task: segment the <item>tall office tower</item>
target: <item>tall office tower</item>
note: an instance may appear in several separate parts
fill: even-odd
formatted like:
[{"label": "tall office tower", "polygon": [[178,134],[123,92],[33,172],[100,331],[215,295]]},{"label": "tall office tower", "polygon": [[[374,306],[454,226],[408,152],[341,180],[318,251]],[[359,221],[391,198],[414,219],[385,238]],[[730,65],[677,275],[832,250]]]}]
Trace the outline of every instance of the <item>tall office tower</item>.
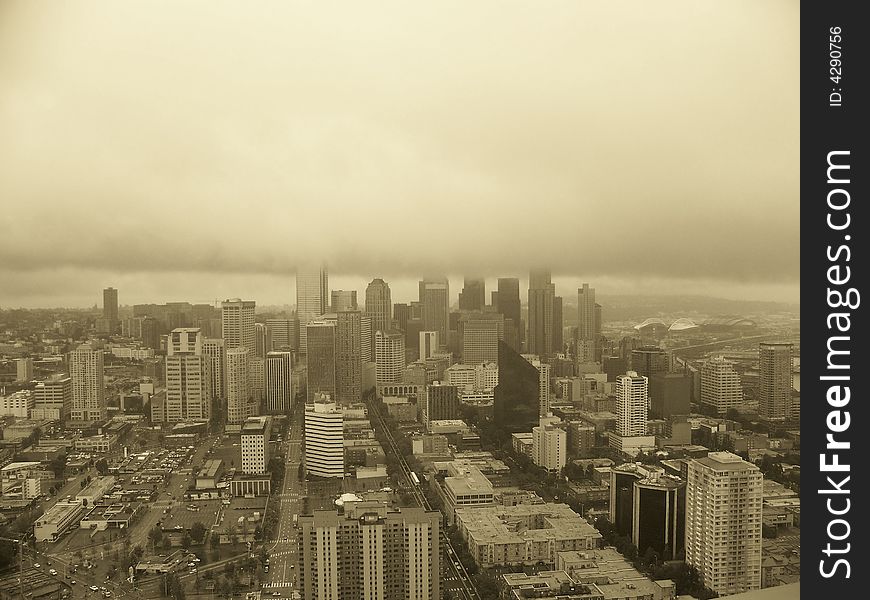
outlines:
[{"label": "tall office tower", "polygon": [[160,324],[158,320],[152,317],[145,316],[142,320],[140,325],[141,329],[141,338],[143,346],[157,350],[160,348]]},{"label": "tall office tower", "polygon": [[30,382],[34,376],[33,358],[27,357],[16,359],[16,382]]},{"label": "tall office tower", "polygon": [[212,397],[214,402],[217,406],[223,406],[223,402],[226,397],[225,360],[226,362],[225,349],[225,345],[223,339],[217,338],[203,338],[202,343],[202,354],[210,359],[210,369]]},{"label": "tall office tower", "polygon": [[762,418],[773,421],[782,421],[792,417],[792,358],[793,346],[789,343],[760,343],[759,348],[759,413]]},{"label": "tall office tower", "polygon": [[631,351],[631,368],[640,375],[648,378],[657,373],[665,373],[671,371],[671,358],[667,351],[655,346],[644,346]]},{"label": "tall office tower", "polygon": [[419,299],[422,309],[423,323],[425,330],[438,332],[438,340],[441,347],[445,347],[448,341],[449,321],[449,283],[447,278],[441,279],[428,279],[419,282]]},{"label": "tall office tower", "polygon": [[265,475],[269,461],[269,442],[271,435],[272,418],[267,416],[248,417],[242,425],[240,436],[241,470],[244,475]]},{"label": "tall office tower", "polygon": [[33,410],[38,413],[35,418],[64,421],[69,418],[73,400],[73,383],[71,377],[64,375],[56,375],[46,380],[38,383],[34,391],[34,405]]},{"label": "tall office tower", "polygon": [[493,416],[496,423],[503,429],[510,432],[527,432],[539,422],[540,412],[540,372],[530,363],[505,342],[499,342],[498,383],[494,390]]},{"label": "tall office tower", "polygon": [[686,500],[686,516],[685,555],[686,563],[697,568],[703,585],[722,595],[733,594],[761,588],[762,522],[762,500],[763,478],[758,467],[729,452],[710,452],[706,458],[691,460],[688,465]]},{"label": "tall office tower", "polygon": [[329,294],[328,273],[326,265],[319,269],[297,269],[296,282],[297,317],[299,321],[299,351],[303,354],[307,353],[306,339],[308,323],[328,311]]},{"label": "tall office tower", "polygon": [[271,339],[271,345],[273,350],[282,351],[287,351],[292,349],[291,340],[291,321],[288,319],[267,319],[266,323]]},{"label": "tall office tower", "polygon": [[259,358],[265,358],[266,354],[272,350],[273,343],[270,330],[266,324],[262,323],[254,323],[255,345],[255,350],[254,355]]},{"label": "tall office tower", "polygon": [[114,288],[110,287],[103,290],[103,318],[106,322],[108,327],[108,332],[113,333],[117,331],[119,324],[119,319],[118,290]]},{"label": "tall office tower", "polygon": [[365,294],[365,313],[371,317],[372,321],[372,328],[373,332],[380,330],[385,331],[389,331],[392,327],[392,314],[393,308],[392,304],[390,287],[383,279],[375,278],[368,284]]},{"label": "tall office tower", "polygon": [[735,370],[734,363],[725,359],[721,355],[705,361],[700,367],[700,404],[720,415],[725,415],[729,409],[734,408],[743,401],[743,392],[740,375]]},{"label": "tall office tower", "polygon": [[[409,352],[419,352],[419,342],[420,334],[423,332],[424,328],[422,319],[412,318],[406,322],[405,339],[405,344]],[[419,356],[414,356],[411,360],[416,360]]]},{"label": "tall office tower", "polygon": [[203,354],[202,346],[203,338],[200,328],[177,328],[170,332],[167,342],[167,355],[165,359],[165,367],[166,395],[163,414],[166,421],[175,423],[189,420],[206,421],[210,418],[212,401],[211,378],[211,358]]},{"label": "tall office tower", "polygon": [[388,509],[387,505],[373,501],[346,504],[343,516],[336,511],[314,511],[314,515],[299,515],[298,561],[299,591],[303,600],[440,600],[440,535],[441,513],[417,508]]},{"label": "tall office tower", "polygon": [[553,344],[553,351],[556,353],[564,353],[563,322],[563,298],[556,296],[553,301],[553,330],[552,334]]},{"label": "tall office tower", "polygon": [[602,306],[596,302],[594,309],[594,328],[594,334],[596,342],[601,336],[602,334],[602,326],[603,322],[602,311]]},{"label": "tall office tower", "polygon": [[254,316],[256,303],[252,301],[245,301],[237,299],[223,301],[221,306],[222,330],[222,338],[225,344],[225,348],[229,350],[240,347],[244,347],[248,349],[250,357],[256,356],[256,349]]},{"label": "tall office tower", "polygon": [[265,359],[256,356],[250,358],[248,364],[248,374],[250,383],[251,399],[251,405],[248,412],[248,416],[256,416],[260,415],[265,396]]},{"label": "tall office tower", "polygon": [[237,347],[226,350],[225,355],[226,362],[225,369],[225,381],[227,422],[235,424],[242,423],[251,413],[253,406],[253,400],[250,386],[249,367],[250,353],[247,347]]},{"label": "tall office tower", "polygon": [[458,303],[460,310],[477,311],[483,311],[486,304],[485,287],[485,280],[482,278],[473,278],[465,277],[463,290],[460,292]]},{"label": "tall office tower", "polygon": [[419,349],[418,360],[425,360],[431,357],[438,352],[439,348],[438,335],[437,331],[421,331],[419,334]]},{"label": "tall office tower", "polygon": [[564,426],[558,426],[561,420],[557,417],[547,416],[541,416],[538,426],[532,428],[532,457],[534,464],[552,473],[559,473],[567,465],[567,432]]},{"label": "tall office tower", "polygon": [[553,316],[555,292],[555,286],[552,284],[549,269],[531,270],[529,283],[528,300],[529,315],[528,320],[528,336],[527,353],[545,357],[550,356],[553,352]]},{"label": "tall office tower", "polygon": [[519,278],[498,278],[498,284],[497,297],[493,301],[493,305],[497,307],[497,311],[505,316],[505,338],[511,348],[517,352],[521,350],[523,338],[523,330],[521,312]]},{"label": "tall office tower", "polygon": [[371,317],[367,314],[363,313],[361,316],[361,359],[363,363],[372,362],[374,361],[374,331]]},{"label": "tall office tower", "polygon": [[323,319],[317,319],[308,322],[306,326],[308,350],[307,361],[307,402],[312,402],[317,394],[328,394],[333,400],[336,395],[336,321]]},{"label": "tall office tower", "polygon": [[336,392],[335,399],[339,404],[344,405],[360,402],[362,398],[362,313],[358,310],[348,310],[337,313],[336,328]]},{"label": "tall office tower", "polygon": [[291,411],[293,403],[292,364],[292,353],[288,351],[275,351],[267,354],[265,361],[265,413],[276,415],[286,415]]},{"label": "tall office tower", "polygon": [[435,382],[425,386],[425,408],[423,418],[424,424],[428,427],[429,423],[434,420],[438,420],[457,419],[461,418],[459,397],[458,390],[456,386],[439,382]]},{"label": "tall office tower", "polygon": [[83,344],[68,354],[69,369],[73,387],[73,399],[70,418],[75,421],[98,421],[105,420],[107,413],[104,385],[104,373],[103,350],[95,349],[89,344]]},{"label": "tall office tower", "polygon": [[497,312],[501,312],[499,308],[499,294],[497,290],[493,290],[491,293],[491,299],[490,304],[493,310]]},{"label": "tall office tower", "polygon": [[358,310],[357,297],[357,290],[332,290],[330,294],[330,304],[329,308],[330,312],[336,313],[348,310]]},{"label": "tall office tower", "polygon": [[378,330],[375,334],[375,347],[376,381],[378,385],[389,383],[398,383],[402,381],[402,375],[406,365],[405,356],[405,342],[404,335],[396,331],[385,332]]},{"label": "tall office tower", "polygon": [[411,317],[411,309],[409,304],[403,303],[397,303],[393,305],[393,323],[396,328],[404,332],[408,321]]},{"label": "tall office tower", "polygon": [[640,375],[636,372],[630,371],[617,379],[616,385],[617,407],[617,422],[616,433],[620,436],[625,437],[646,436],[648,413],[648,378]]},{"label": "tall office tower", "polygon": [[690,377],[683,373],[658,373],[649,378],[650,410],[659,418],[666,419],[674,415],[684,415],[690,413],[691,389],[692,382]]},{"label": "tall office tower", "polygon": [[498,345],[500,341],[505,341],[505,330],[504,315],[497,313],[469,312],[461,315],[459,325],[460,350],[463,363],[473,365],[490,362],[498,361]]},{"label": "tall office tower", "polygon": [[596,314],[595,289],[589,287],[588,283],[583,283],[581,288],[578,288],[578,317],[577,340],[589,340],[596,341],[601,329],[596,323]]},{"label": "tall office tower", "polygon": [[541,361],[537,355],[525,354],[521,356],[531,365],[535,368],[538,374],[537,398],[538,400],[538,417],[545,417],[550,411],[550,364]]},{"label": "tall office tower", "polygon": [[306,473],[313,476],[327,478],[344,478],[344,460],[343,414],[330,399],[328,395],[317,394],[312,403],[305,405],[304,422],[304,437],[305,443],[304,456]]}]

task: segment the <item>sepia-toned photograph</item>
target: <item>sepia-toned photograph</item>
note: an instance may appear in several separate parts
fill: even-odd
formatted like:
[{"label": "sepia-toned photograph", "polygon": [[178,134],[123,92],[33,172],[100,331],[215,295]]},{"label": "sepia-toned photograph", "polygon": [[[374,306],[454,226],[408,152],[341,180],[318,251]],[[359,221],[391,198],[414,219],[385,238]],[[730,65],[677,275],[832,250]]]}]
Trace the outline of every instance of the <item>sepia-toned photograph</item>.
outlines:
[{"label": "sepia-toned photograph", "polygon": [[376,600],[709,600],[793,600],[800,597],[801,527],[801,211],[800,4],[790,0],[602,0],[418,2],[3,0],[0,11],[0,600],[48,598]]}]

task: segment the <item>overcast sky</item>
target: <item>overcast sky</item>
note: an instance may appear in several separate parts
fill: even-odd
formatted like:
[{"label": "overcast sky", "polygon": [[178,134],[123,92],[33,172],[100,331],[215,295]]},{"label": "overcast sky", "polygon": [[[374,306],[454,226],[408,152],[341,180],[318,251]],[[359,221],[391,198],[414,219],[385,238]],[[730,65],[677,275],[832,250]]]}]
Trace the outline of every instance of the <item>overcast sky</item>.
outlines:
[{"label": "overcast sky", "polygon": [[799,278],[799,7],[796,1],[742,1],[388,2],[38,2],[5,0],[0,12],[0,306],[86,306],[101,302],[101,287],[119,287],[121,304],[241,296],[266,304],[294,302],[293,270],[301,260],[327,260],[335,287],[363,289],[377,275],[392,283],[396,300],[413,300],[419,275],[436,272],[527,277],[529,265],[548,264],[565,296],[583,280],[604,293],[699,293],[737,298],[798,301]]}]

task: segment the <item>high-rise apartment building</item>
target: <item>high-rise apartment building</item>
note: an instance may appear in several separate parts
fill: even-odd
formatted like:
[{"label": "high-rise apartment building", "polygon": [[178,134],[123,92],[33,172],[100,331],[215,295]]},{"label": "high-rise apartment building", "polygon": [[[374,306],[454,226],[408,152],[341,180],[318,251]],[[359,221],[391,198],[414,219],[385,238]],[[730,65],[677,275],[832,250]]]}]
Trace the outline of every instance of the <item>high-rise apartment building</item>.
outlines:
[{"label": "high-rise apartment building", "polygon": [[542,360],[537,355],[527,354],[523,354],[523,358],[536,369],[538,376],[537,396],[538,406],[538,417],[545,417],[550,411],[550,365]]},{"label": "high-rise apartment building", "polygon": [[357,290],[332,290],[330,294],[330,305],[329,310],[334,313],[350,310],[358,310],[357,297]]},{"label": "high-rise apartment building", "polygon": [[176,328],[170,332],[167,341],[167,354],[165,362],[166,395],[162,417],[165,421],[174,423],[186,421],[206,421],[210,418],[213,395],[211,387],[212,382],[210,357],[203,353],[203,337],[200,328]]},{"label": "high-rise apartment building", "polygon": [[438,332],[434,331],[421,331],[419,334],[419,349],[418,360],[425,360],[435,355],[439,350]]},{"label": "high-rise apartment building", "polygon": [[56,375],[44,381],[39,382],[34,389],[34,404],[31,418],[65,421],[70,417],[70,413],[73,403],[73,383],[71,377],[64,375]]},{"label": "high-rise apartment building", "polygon": [[554,353],[553,338],[553,316],[555,292],[555,287],[551,280],[550,271],[545,269],[539,269],[530,271],[528,298],[528,336],[527,353],[547,357]]},{"label": "high-rise apartment building", "polygon": [[688,463],[686,498],[686,517],[685,554],[686,562],[698,570],[703,585],[723,596],[761,588],[762,532],[762,475],[758,467],[729,452],[710,452],[707,457],[693,460]]},{"label": "high-rise apartment building", "polygon": [[25,382],[30,382],[34,377],[34,370],[33,359],[29,357],[16,359],[16,382],[24,383]]},{"label": "high-rise apartment building", "polygon": [[247,347],[237,347],[225,351],[225,382],[227,423],[242,423],[253,414],[253,399],[250,384],[249,368],[250,352]]},{"label": "high-rise apartment building", "polygon": [[240,436],[241,470],[244,475],[265,475],[269,461],[269,442],[271,435],[272,419],[268,416],[257,416],[247,418],[242,425]]},{"label": "high-rise apartment building", "polygon": [[256,303],[252,301],[244,301],[239,298],[222,301],[221,308],[222,337],[227,350],[242,347],[248,348],[250,358],[256,355],[255,327],[254,316]]},{"label": "high-rise apartment building", "polygon": [[336,314],[336,360],[336,390],[335,399],[339,404],[344,405],[356,403],[362,401],[362,371],[363,367],[362,352],[362,313],[358,310],[346,310]]},{"label": "high-rise apartment building", "polygon": [[348,502],[342,515],[335,511],[314,511],[313,515],[299,516],[298,561],[299,589],[303,600],[440,600],[440,535],[441,513],[420,508],[403,508],[393,511],[380,502]]},{"label": "high-rise apartment building", "polygon": [[102,350],[93,348],[90,344],[83,344],[68,354],[69,369],[73,387],[73,397],[70,418],[75,421],[98,421],[105,420],[107,413],[104,384],[104,363]]},{"label": "high-rise apartment building", "polygon": [[219,338],[202,338],[202,354],[208,358],[210,363],[211,389],[214,403],[219,406],[223,406],[226,396],[225,365],[226,361],[224,340]]},{"label": "high-rise apartment building", "polygon": [[299,321],[299,349],[302,354],[307,354],[307,327],[308,323],[324,314],[328,311],[329,294],[328,277],[328,271],[325,265],[318,269],[298,269],[296,276],[296,287],[297,317]]},{"label": "high-rise apartment building", "polygon": [[327,478],[344,478],[344,468],[343,413],[326,394],[318,394],[313,401],[305,406],[304,424],[305,440],[305,449],[304,453],[306,473],[313,476]]},{"label": "high-rise apartment building", "polygon": [[624,375],[617,378],[616,385],[617,407],[617,423],[616,432],[618,436],[627,437],[645,436],[647,432],[648,408],[648,378],[640,375],[636,372],[630,371]]},{"label": "high-rise apartment building", "polygon": [[323,318],[309,321],[305,328],[308,348],[307,361],[307,398],[310,403],[317,394],[326,394],[334,399],[336,395],[336,321]]},{"label": "high-rise apartment building", "polygon": [[473,278],[465,277],[463,289],[459,295],[458,304],[460,310],[475,311],[483,311],[486,304],[485,283],[484,278]]},{"label": "high-rise apartment building", "polygon": [[567,462],[567,430],[560,423],[559,417],[542,416],[538,425],[532,429],[532,457],[534,464],[550,472],[559,473],[565,466]]},{"label": "high-rise apartment building", "polygon": [[389,331],[392,327],[392,304],[390,287],[383,279],[375,278],[367,285],[365,296],[365,313],[372,319],[372,331]]},{"label": "high-rise apartment building", "polygon": [[792,365],[793,345],[789,343],[760,343],[759,348],[759,413],[762,418],[772,421],[783,421],[793,417],[792,396]]},{"label": "high-rise apartment building", "polygon": [[273,351],[267,354],[265,361],[265,395],[264,408],[266,413],[276,415],[285,415],[289,413],[293,406],[292,363],[292,352]]},{"label": "high-rise apartment building", "polygon": [[103,290],[103,318],[107,325],[109,333],[115,333],[119,325],[119,315],[118,290],[114,288],[110,287]]},{"label": "high-rise apartment building", "polygon": [[376,381],[378,385],[389,383],[398,383],[402,381],[402,375],[406,365],[405,356],[405,337],[401,332],[393,331],[386,332],[378,330],[375,334],[375,347]]},{"label": "high-rise apartment building", "polygon": [[743,401],[743,390],[740,376],[734,368],[734,363],[725,359],[721,355],[707,360],[700,367],[700,404],[719,415],[725,415],[729,409],[734,408]]},{"label": "high-rise apartment building", "polygon": [[498,313],[468,312],[461,315],[459,322],[459,333],[461,349],[462,362],[466,364],[478,364],[498,361],[498,343],[505,340],[505,331],[504,316]]},{"label": "high-rise apartment building", "polygon": [[419,282],[419,300],[422,310],[423,328],[428,331],[436,331],[438,335],[438,340],[441,347],[445,347],[448,341],[449,321],[449,281],[445,278],[423,280]]}]

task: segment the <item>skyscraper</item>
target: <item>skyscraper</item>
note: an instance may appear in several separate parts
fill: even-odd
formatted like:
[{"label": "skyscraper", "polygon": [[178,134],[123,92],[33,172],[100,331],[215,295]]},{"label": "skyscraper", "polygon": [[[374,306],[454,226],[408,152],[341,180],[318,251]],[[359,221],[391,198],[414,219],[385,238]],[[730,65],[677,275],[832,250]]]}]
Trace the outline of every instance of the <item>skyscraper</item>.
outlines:
[{"label": "skyscraper", "polygon": [[543,269],[530,271],[528,298],[529,317],[527,353],[546,357],[550,356],[553,352],[553,318],[555,291],[555,287],[552,283],[549,270]]},{"label": "skyscraper", "polygon": [[418,360],[425,360],[431,357],[439,351],[438,333],[435,331],[421,331],[419,334],[419,349]]},{"label": "skyscraper", "polygon": [[110,287],[103,290],[103,318],[106,322],[110,333],[116,333],[119,323],[118,290],[114,288]]},{"label": "skyscraper", "polygon": [[393,305],[393,322],[395,327],[403,332],[406,331],[406,325],[411,316],[411,308],[409,304],[403,303],[397,303]]},{"label": "skyscraper", "polygon": [[269,443],[271,435],[271,429],[272,421],[270,416],[257,416],[246,419],[242,426],[240,436],[241,472],[246,475],[262,475],[266,473],[269,460]]},{"label": "skyscraper", "polygon": [[335,399],[341,406],[362,401],[362,313],[358,310],[348,310],[337,313],[336,328],[336,392]]},{"label": "skyscraper", "polygon": [[34,404],[32,418],[66,421],[69,417],[73,401],[73,383],[70,377],[62,375],[56,375],[46,380],[39,382],[34,390]]},{"label": "skyscraper", "polygon": [[505,331],[504,316],[499,313],[468,312],[461,315],[459,323],[459,333],[461,349],[462,363],[474,365],[486,362],[496,362],[498,358],[498,343],[505,340]]},{"label": "skyscraper", "polygon": [[357,294],[356,290],[332,290],[330,294],[330,311],[336,313],[347,310],[357,310],[358,306],[357,301]]},{"label": "skyscraper", "polygon": [[618,377],[616,384],[617,408],[617,423],[616,432],[618,436],[626,437],[645,436],[646,432],[648,416],[648,378],[640,375],[636,372],[630,371],[625,375]]},{"label": "skyscraper", "polygon": [[656,346],[644,346],[631,351],[631,363],[632,369],[642,376],[649,377],[657,373],[665,373],[670,371],[671,359],[667,351]]},{"label": "skyscraper", "polygon": [[210,373],[211,381],[210,386],[212,391],[213,405],[223,406],[225,398],[226,385],[225,374],[225,361],[226,361],[224,340],[219,338],[203,338],[202,343],[202,354],[208,358],[210,362]]},{"label": "skyscraper", "polygon": [[521,351],[524,331],[521,316],[521,311],[519,279],[515,278],[498,278],[498,291],[493,293],[493,306],[505,317],[505,340],[511,348],[517,352]]},{"label": "skyscraper", "polygon": [[317,477],[330,478],[344,478],[344,468],[343,415],[327,395],[317,394],[312,402],[305,406],[304,422],[305,436],[305,465],[306,473]]},{"label": "skyscraper", "polygon": [[252,301],[244,301],[240,299],[232,299],[221,302],[222,336],[227,350],[242,347],[247,348],[251,357],[256,355],[256,350],[254,314],[256,302]]},{"label": "skyscraper", "polygon": [[291,341],[291,319],[267,319],[266,323],[272,343],[272,349],[279,351],[287,351],[295,348]]},{"label": "skyscraper", "polygon": [[406,364],[405,357],[405,337],[401,332],[393,331],[388,332],[376,331],[375,338],[376,381],[378,385],[389,383],[397,383],[402,381],[402,375]]},{"label": "skyscraper", "polygon": [[553,353],[562,353],[564,350],[563,327],[563,301],[562,297],[556,296],[553,301],[553,330],[552,335]]},{"label": "skyscraper", "polygon": [[227,410],[227,422],[235,424],[244,422],[253,412],[253,399],[250,384],[249,368],[250,352],[247,347],[242,346],[226,350],[225,355],[226,363],[225,367]]},{"label": "skyscraper", "polygon": [[449,281],[445,278],[439,279],[428,279],[419,282],[419,299],[422,309],[423,326],[425,330],[437,332],[439,344],[443,347],[447,345],[449,326]]},{"label": "skyscraper", "polygon": [[789,343],[760,343],[759,348],[759,413],[762,418],[772,421],[783,421],[792,417],[792,358],[793,346]]},{"label": "skyscraper", "polygon": [[314,511],[314,515],[300,515],[299,520],[298,556],[299,590],[303,600],[339,599],[346,600],[440,600],[440,537],[441,513],[417,508],[388,509],[387,505],[372,501],[347,504],[343,515],[335,511]]},{"label": "skyscraper", "polygon": [[336,320],[317,319],[308,322],[306,327],[307,333],[308,354],[307,359],[308,368],[307,375],[307,393],[308,403],[312,402],[318,393],[327,394],[334,400],[336,396]]},{"label": "skyscraper", "polygon": [[383,279],[375,278],[368,285],[366,289],[365,302],[365,313],[372,318],[372,331],[389,331],[392,326],[392,304],[390,287]]},{"label": "skyscraper", "polygon": [[273,351],[267,354],[265,361],[265,410],[268,414],[279,415],[288,414],[293,407],[292,376],[292,352]]},{"label": "skyscraper", "polygon": [[560,419],[555,417],[542,416],[538,425],[532,429],[532,457],[534,464],[550,472],[559,473],[565,466],[567,462],[567,433],[565,428],[559,426]]},{"label": "skyscraper", "polygon": [[266,324],[262,323],[254,323],[255,349],[254,355],[259,358],[265,358],[266,354],[272,350],[272,344],[271,331]]},{"label": "skyscraper", "polygon": [[578,289],[578,321],[577,336],[578,340],[589,340],[596,341],[599,329],[596,325],[595,296],[595,289],[589,287],[588,283],[583,283],[581,288]]},{"label": "skyscraper", "polygon": [[107,413],[104,385],[104,368],[103,353],[102,349],[95,349],[89,344],[83,344],[69,353],[68,359],[73,388],[73,394],[70,418],[75,421],[99,421],[106,419]]},{"label": "skyscraper", "polygon": [[721,356],[717,356],[706,361],[700,366],[700,404],[719,415],[725,415],[729,409],[734,408],[743,401],[743,391],[740,376],[735,370],[733,362],[726,360]]},{"label": "skyscraper", "polygon": [[328,311],[329,294],[328,273],[325,265],[318,269],[309,269],[301,268],[297,270],[296,279],[296,285],[297,317],[299,321],[299,349],[302,354],[307,353],[306,339],[307,333],[306,327],[308,323]]},{"label": "skyscraper", "polygon": [[165,420],[169,422],[180,422],[189,420],[206,421],[211,417],[212,393],[211,359],[203,353],[202,345],[203,339],[200,328],[175,328],[169,335],[165,362],[166,376],[166,397],[163,411]]},{"label": "skyscraper", "polygon": [[423,419],[424,424],[428,426],[431,420],[460,419],[460,404],[458,392],[458,387],[440,382],[434,382],[425,386],[425,401]]},{"label": "skyscraper", "polygon": [[29,357],[21,358],[16,359],[16,382],[29,382],[33,379],[34,375],[33,359]]},{"label": "skyscraper", "polygon": [[538,402],[538,416],[543,417],[549,414],[550,410],[550,364],[544,362],[536,355],[524,354],[523,357],[528,363],[534,367],[538,374],[537,398]]},{"label": "skyscraper", "polygon": [[496,423],[503,429],[510,432],[528,432],[539,422],[540,410],[540,371],[505,342],[499,342],[498,383],[494,390],[493,416]]},{"label": "skyscraper", "polygon": [[685,555],[686,563],[697,568],[703,585],[722,595],[733,594],[761,588],[762,522],[762,475],[758,467],[729,452],[710,452],[707,457],[689,461],[687,474]]},{"label": "skyscraper", "polygon": [[483,311],[486,303],[485,282],[484,278],[473,278],[465,277],[463,290],[460,292],[458,303],[460,310],[477,311]]}]

